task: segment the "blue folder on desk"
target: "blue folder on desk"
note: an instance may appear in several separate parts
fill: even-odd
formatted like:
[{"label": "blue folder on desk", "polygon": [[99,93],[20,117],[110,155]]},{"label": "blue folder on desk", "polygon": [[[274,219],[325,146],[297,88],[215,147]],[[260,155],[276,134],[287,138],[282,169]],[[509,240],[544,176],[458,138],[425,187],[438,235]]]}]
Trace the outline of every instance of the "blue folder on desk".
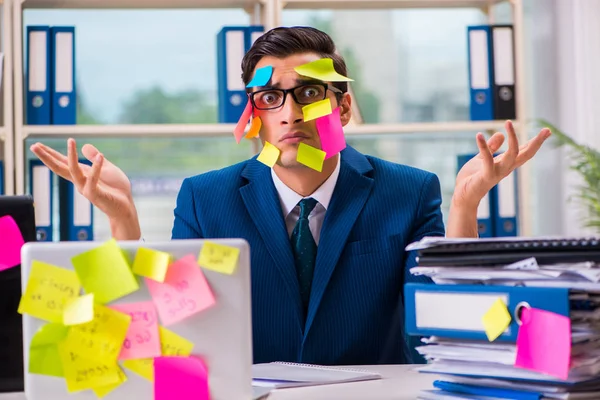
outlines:
[{"label": "blue folder on desk", "polygon": [[405,287],[405,322],[407,333],[411,335],[422,336],[438,336],[457,339],[472,340],[488,340],[481,319],[490,308],[500,297],[503,301],[511,315],[511,322],[507,330],[498,337],[495,341],[516,342],[518,331],[517,317],[520,307],[527,305],[566,316],[570,315],[569,289],[563,288],[552,288],[505,286],[447,285],[408,283]]}]

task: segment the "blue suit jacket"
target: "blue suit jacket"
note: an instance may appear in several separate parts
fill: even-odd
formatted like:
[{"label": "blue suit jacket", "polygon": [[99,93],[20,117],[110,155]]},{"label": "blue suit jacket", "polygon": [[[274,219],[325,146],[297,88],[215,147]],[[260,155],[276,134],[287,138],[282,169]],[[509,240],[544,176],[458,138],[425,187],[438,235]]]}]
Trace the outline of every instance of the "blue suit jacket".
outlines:
[{"label": "blue suit jacket", "polygon": [[415,263],[415,255],[405,252],[406,245],[425,236],[444,236],[439,179],[434,174],[361,154],[350,146],[341,152],[340,174],[323,222],[306,324],[302,320],[301,300],[290,243],[277,193],[272,180],[270,169],[254,158],[227,168],[185,179],[178,195],[172,239],[207,238],[244,238],[249,242],[251,253],[253,340],[254,362],[287,361],[330,365],[361,364],[410,363],[411,359],[404,333],[403,286],[405,282],[417,280],[408,271]]}]

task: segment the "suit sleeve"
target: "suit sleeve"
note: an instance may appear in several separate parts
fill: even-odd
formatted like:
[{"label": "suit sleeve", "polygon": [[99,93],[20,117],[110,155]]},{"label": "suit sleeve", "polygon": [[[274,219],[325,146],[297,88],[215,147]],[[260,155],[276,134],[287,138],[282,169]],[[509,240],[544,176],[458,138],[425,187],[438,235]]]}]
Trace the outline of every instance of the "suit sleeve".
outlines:
[{"label": "suit sleeve", "polygon": [[198,220],[196,212],[196,203],[194,198],[192,185],[189,178],[185,178],[177,197],[177,203],[174,212],[174,225],[172,231],[172,239],[192,239],[203,238],[203,236]]}]

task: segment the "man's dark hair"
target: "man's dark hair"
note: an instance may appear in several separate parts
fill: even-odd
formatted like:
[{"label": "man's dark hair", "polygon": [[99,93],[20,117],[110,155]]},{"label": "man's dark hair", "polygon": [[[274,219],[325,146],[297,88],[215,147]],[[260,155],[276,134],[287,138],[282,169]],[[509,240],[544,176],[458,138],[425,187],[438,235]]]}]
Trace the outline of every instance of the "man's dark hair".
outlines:
[{"label": "man's dark hair", "polygon": [[[332,58],[335,70],[342,75],[347,76],[347,68],[344,60],[342,56],[336,53],[336,47],[331,37],[326,33],[311,27],[278,27],[267,32],[258,38],[242,60],[242,78],[245,84],[249,83],[253,76],[253,72],[260,59],[266,56],[272,56],[278,58],[284,58],[292,55],[309,52],[317,54],[323,58]],[[347,82],[334,82],[332,85],[346,93],[348,89]]]}]

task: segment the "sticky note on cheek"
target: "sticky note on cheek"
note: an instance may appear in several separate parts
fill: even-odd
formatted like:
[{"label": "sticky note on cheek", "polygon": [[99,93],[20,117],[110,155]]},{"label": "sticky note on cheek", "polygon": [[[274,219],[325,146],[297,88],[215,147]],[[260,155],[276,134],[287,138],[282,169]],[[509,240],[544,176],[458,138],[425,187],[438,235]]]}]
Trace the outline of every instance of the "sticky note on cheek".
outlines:
[{"label": "sticky note on cheek", "polygon": [[247,103],[245,108],[234,130],[234,136],[238,145],[244,136],[245,129],[252,113],[252,106],[251,101],[247,98]]},{"label": "sticky note on cheek", "polygon": [[317,118],[315,122],[321,143],[321,149],[326,152],[325,160],[337,154],[346,147],[346,143],[340,115],[340,108],[336,107],[330,114]]},{"label": "sticky note on cheek", "polygon": [[204,244],[200,252],[198,260],[199,265],[207,269],[231,275],[234,271],[237,265],[240,251],[238,248],[228,246],[207,241]]},{"label": "sticky note on cheek", "polygon": [[17,266],[21,263],[21,249],[24,244],[24,240],[17,224],[12,216],[4,216],[0,218],[0,271]]},{"label": "sticky note on cheek", "polygon": [[326,97],[326,99],[307,105],[302,108],[304,120],[304,123],[332,113],[332,108],[330,99]]},{"label": "sticky note on cheek", "polygon": [[280,150],[276,147],[270,143],[265,141],[263,148],[261,152],[257,158],[258,161],[272,168],[277,162],[279,158],[280,154]]},{"label": "sticky note on cheek", "polygon": [[569,374],[571,354],[571,321],[569,317],[543,310],[532,308],[523,308],[521,316],[522,324],[519,329],[517,340],[517,352],[515,366],[553,376],[563,379],[567,379]]},{"label": "sticky note on cheek", "polygon": [[488,340],[491,342],[497,339],[508,327],[512,319],[508,310],[502,299],[497,299],[494,303],[482,318],[482,320]]},{"label": "sticky note on cheek", "polygon": [[325,159],[326,153],[323,151],[310,146],[303,143],[300,143],[297,154],[297,161],[302,164],[320,172],[322,171],[323,163]]},{"label": "sticky note on cheek", "polygon": [[251,139],[254,138],[259,137],[259,133],[262,126],[262,121],[260,117],[256,116],[252,118],[251,126],[246,136],[247,139]]}]

